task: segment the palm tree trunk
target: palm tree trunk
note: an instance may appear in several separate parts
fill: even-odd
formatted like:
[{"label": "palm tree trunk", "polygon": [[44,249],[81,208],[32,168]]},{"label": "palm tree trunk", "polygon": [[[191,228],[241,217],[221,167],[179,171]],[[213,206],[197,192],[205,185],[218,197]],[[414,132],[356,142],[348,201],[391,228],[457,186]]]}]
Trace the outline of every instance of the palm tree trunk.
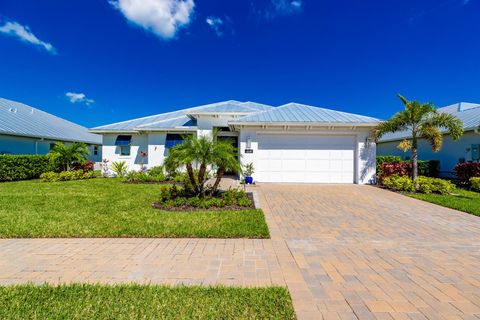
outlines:
[{"label": "palm tree trunk", "polygon": [[206,165],[205,163],[201,163],[199,170],[198,177],[199,192],[203,192],[203,188],[205,181]]},{"label": "palm tree trunk", "polygon": [[193,167],[191,163],[188,163],[186,166],[187,171],[190,181],[192,185],[193,190],[197,192],[199,191],[197,183],[195,179]]},{"label": "palm tree trunk", "polygon": [[224,167],[220,167],[217,171],[216,178],[216,180],[213,186],[212,190],[212,194],[215,194],[217,192],[218,188],[219,185],[221,180],[224,175],[225,171],[225,169]]}]

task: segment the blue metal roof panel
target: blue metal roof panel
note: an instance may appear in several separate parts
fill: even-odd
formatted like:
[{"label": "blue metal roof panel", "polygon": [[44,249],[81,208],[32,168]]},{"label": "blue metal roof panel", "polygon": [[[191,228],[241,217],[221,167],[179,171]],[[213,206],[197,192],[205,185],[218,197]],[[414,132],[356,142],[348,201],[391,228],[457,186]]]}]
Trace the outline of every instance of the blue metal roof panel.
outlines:
[{"label": "blue metal roof panel", "polygon": [[[463,123],[465,130],[471,130],[480,127],[480,104],[462,102],[454,104],[448,106],[436,109],[440,112],[451,114],[455,116],[460,119]],[[411,137],[410,133],[407,129],[406,131],[401,131],[385,135],[380,140],[380,142],[385,141],[393,141],[400,140]],[[446,132],[446,130],[442,128],[442,132]]]},{"label": "blue metal roof panel", "polygon": [[245,116],[233,122],[238,123],[293,123],[297,122],[308,123],[310,122],[315,123],[376,123],[381,121],[375,118],[333,110],[294,103],[290,103],[267,111]]},{"label": "blue metal roof panel", "polygon": [[[264,111],[264,110],[274,107],[250,102],[241,102],[233,100],[204,105],[166,113],[154,115],[107,125],[96,127],[90,130],[99,131],[134,131],[138,129],[160,129],[169,128],[167,125],[171,120],[172,126],[179,126],[182,120],[177,120],[189,114],[206,113],[238,112],[240,113]],[[185,126],[190,126],[193,124],[188,124]]]},{"label": "blue metal roof panel", "polygon": [[32,107],[24,104],[6,99],[0,98],[0,133],[4,134],[26,136],[31,137],[46,138],[54,140],[84,142],[94,144],[102,144],[102,136],[90,133],[87,128]]}]

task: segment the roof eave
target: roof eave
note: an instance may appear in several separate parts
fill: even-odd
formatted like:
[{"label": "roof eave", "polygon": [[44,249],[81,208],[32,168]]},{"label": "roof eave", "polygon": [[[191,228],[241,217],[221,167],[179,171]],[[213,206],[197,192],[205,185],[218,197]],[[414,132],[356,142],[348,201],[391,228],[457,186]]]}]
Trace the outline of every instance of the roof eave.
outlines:
[{"label": "roof eave", "polygon": [[339,127],[373,127],[377,126],[380,122],[359,122],[361,123],[354,122],[348,123],[350,122],[229,122],[229,125],[240,126],[283,126],[287,125],[290,126],[313,126],[332,127],[330,126]]},{"label": "roof eave", "polygon": [[101,141],[99,142],[91,140],[71,139],[66,138],[62,137],[48,136],[34,135],[18,133],[14,133],[10,132],[0,131],[0,135],[14,136],[17,137],[23,137],[41,140],[50,140],[54,141],[71,142],[82,142],[88,144],[92,144],[101,145],[102,143]]}]

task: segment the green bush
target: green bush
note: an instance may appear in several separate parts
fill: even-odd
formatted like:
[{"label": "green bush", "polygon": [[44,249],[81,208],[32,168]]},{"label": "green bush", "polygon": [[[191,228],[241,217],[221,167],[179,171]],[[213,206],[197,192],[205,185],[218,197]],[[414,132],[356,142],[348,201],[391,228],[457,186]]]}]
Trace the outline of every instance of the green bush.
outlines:
[{"label": "green bush", "polygon": [[165,186],[161,188],[159,198],[158,204],[168,209],[175,208],[189,207],[205,209],[211,208],[238,207],[249,207],[253,204],[244,191],[232,189],[225,192],[221,193],[216,197],[212,196],[208,196],[202,197],[198,196],[190,197],[186,190],[175,185],[171,186]]},{"label": "green bush", "polygon": [[474,190],[478,192],[480,192],[480,177],[473,177],[469,179],[471,186],[471,188]]},{"label": "green bush", "polygon": [[419,176],[416,181],[418,187],[417,191],[421,193],[430,194],[430,193],[449,194],[455,190],[455,185],[450,181],[442,179],[422,176]]},{"label": "green bush", "polygon": [[92,171],[84,173],[83,170],[78,170],[74,171],[63,171],[59,173],[53,172],[47,172],[40,175],[40,179],[45,182],[69,181],[74,180],[78,180],[95,178],[95,173]]},{"label": "green bush", "polygon": [[40,175],[45,172],[52,171],[53,169],[47,157],[43,155],[0,155],[0,181],[12,181],[34,179],[39,178]]},{"label": "green bush", "polygon": [[[161,170],[157,169],[156,169],[152,171],[153,168],[145,172],[130,171],[125,175],[124,180],[125,182],[134,183],[158,183],[163,182],[166,180],[165,176]],[[157,168],[159,167],[154,167]]]},{"label": "green bush", "polygon": [[408,176],[401,176],[394,174],[383,179],[383,184],[386,188],[391,189],[397,191],[413,192],[415,191],[415,187],[412,179]]},{"label": "green bush", "polygon": [[440,161],[436,160],[429,160],[423,161],[425,160],[419,160],[418,163],[418,175],[420,176],[433,177],[437,177],[439,176],[440,166]]}]

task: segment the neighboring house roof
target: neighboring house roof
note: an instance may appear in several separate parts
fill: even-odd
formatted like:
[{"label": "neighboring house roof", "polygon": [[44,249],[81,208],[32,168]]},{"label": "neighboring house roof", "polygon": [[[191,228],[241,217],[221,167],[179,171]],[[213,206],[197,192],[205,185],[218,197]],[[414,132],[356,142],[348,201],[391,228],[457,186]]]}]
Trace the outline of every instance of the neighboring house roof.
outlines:
[{"label": "neighboring house roof", "polygon": [[196,129],[196,122],[190,115],[227,113],[246,114],[264,111],[274,107],[252,102],[241,102],[233,100],[204,105],[181,110],[120,122],[97,127],[91,129],[92,132],[121,132],[149,130],[166,130],[170,129],[191,130]]},{"label": "neighboring house roof", "polygon": [[262,124],[285,123],[317,123],[340,124],[372,124],[380,122],[380,120],[375,118],[354,114],[300,104],[294,103],[290,103],[285,105],[262,112],[246,116],[232,122],[235,124]]},{"label": "neighboring house roof", "polygon": [[32,107],[22,103],[0,98],[0,134],[41,138],[70,142],[83,142],[91,144],[102,144],[102,136],[90,133],[87,128]]},{"label": "neighboring house roof", "polygon": [[207,114],[234,114],[240,117],[229,123],[246,125],[250,124],[267,123],[273,124],[286,123],[324,123],[331,124],[368,125],[377,124],[380,120],[369,117],[299,104],[292,103],[278,107],[252,102],[241,102],[233,100],[215,103],[162,114],[155,115],[112,124],[98,127],[91,129],[92,132],[130,132],[164,130],[196,130],[197,122],[196,117]]},{"label": "neighboring house roof", "polygon": [[[439,112],[451,114],[455,116],[460,119],[463,123],[465,132],[476,129],[480,127],[480,104],[461,102],[444,107],[436,109]],[[395,141],[410,138],[411,136],[410,132],[408,130],[387,134],[380,139],[379,142]],[[442,129],[442,132],[446,133],[447,129]]]}]

